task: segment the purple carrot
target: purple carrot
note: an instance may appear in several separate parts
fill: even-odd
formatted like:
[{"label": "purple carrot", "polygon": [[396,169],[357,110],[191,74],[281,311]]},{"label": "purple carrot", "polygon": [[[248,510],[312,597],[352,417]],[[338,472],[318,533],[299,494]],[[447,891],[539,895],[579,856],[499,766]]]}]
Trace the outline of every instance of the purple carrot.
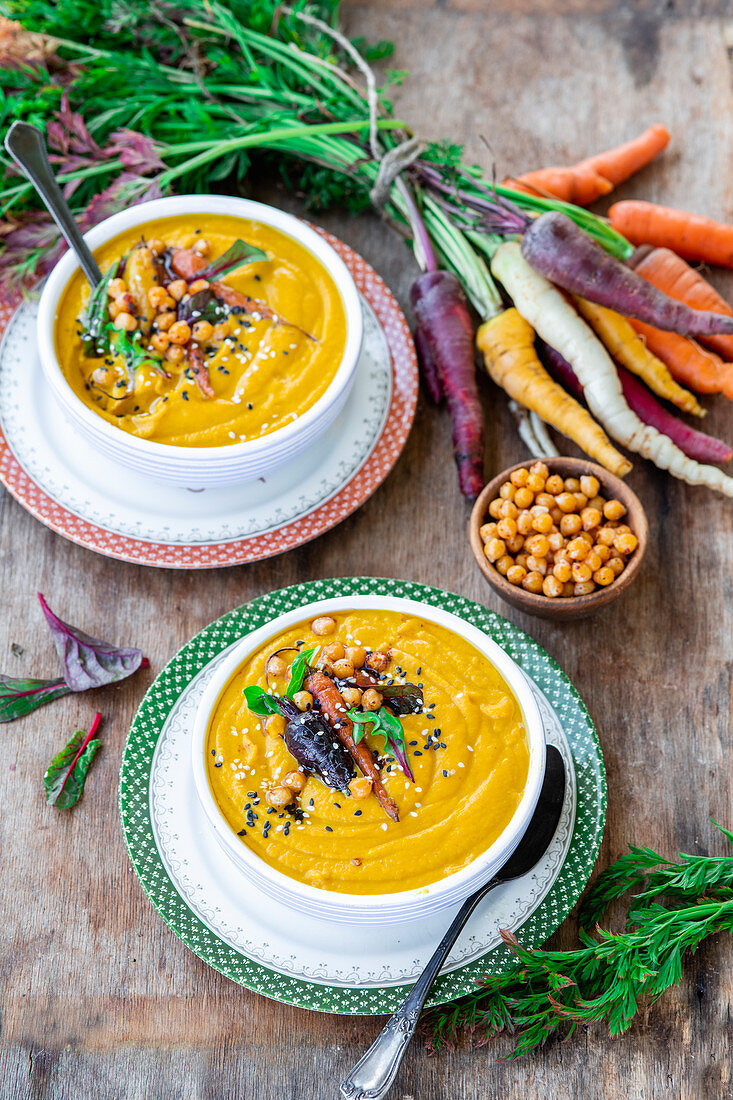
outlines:
[{"label": "purple carrot", "polygon": [[684,303],[670,298],[623,263],[611,256],[568,217],[559,211],[552,211],[539,216],[526,230],[522,239],[522,254],[534,269],[567,291],[662,329],[690,336],[733,334],[733,317],[709,311],[693,309]]},{"label": "purple carrot", "polygon": [[432,354],[431,348],[422,328],[417,324],[414,333],[414,338],[422,379],[432,401],[436,404],[440,404],[444,396],[443,389],[437,367]]},{"label": "purple carrot", "polygon": [[478,393],[473,348],[473,327],[466,300],[457,277],[453,273],[443,270],[432,270],[420,275],[411,287],[411,302],[417,322],[429,347],[447,403],[451,420],[455,461],[457,465],[461,492],[472,500],[479,494],[484,485],[483,468],[484,447],[483,412]]},{"label": "purple carrot", "polygon": [[[627,404],[645,424],[653,427],[672,440],[683,453],[693,460],[704,463],[727,463],[733,456],[733,449],[718,439],[696,430],[664,408],[637,378],[624,368],[617,366],[618,374]],[[583,389],[572,368],[562,355],[542,341],[538,341],[538,348],[543,361],[554,378],[570,393],[579,399],[583,399]]]}]

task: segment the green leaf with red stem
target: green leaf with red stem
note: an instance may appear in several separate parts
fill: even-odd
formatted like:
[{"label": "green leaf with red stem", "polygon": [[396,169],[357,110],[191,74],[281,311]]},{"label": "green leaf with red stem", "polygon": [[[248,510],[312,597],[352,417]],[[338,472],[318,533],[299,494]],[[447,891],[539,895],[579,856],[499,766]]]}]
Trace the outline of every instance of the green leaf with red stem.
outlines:
[{"label": "green leaf with red stem", "polygon": [[68,809],[75,805],[82,795],[88,771],[92,761],[101,746],[101,742],[95,736],[101,721],[101,714],[97,712],[88,733],[77,731],[67,744],[52,760],[44,776],[47,803],[62,809]]}]

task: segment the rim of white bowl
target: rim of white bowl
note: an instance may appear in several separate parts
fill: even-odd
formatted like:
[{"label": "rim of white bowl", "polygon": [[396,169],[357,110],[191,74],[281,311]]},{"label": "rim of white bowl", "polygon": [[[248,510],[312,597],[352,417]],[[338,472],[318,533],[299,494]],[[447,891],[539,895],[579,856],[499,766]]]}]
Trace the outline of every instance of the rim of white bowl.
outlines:
[{"label": "rim of white bowl", "polygon": [[84,234],[85,243],[93,250],[130,228],[161,218],[185,214],[220,214],[261,222],[296,240],[320,261],[334,280],[345,310],[347,337],[340,365],[329,387],[314,404],[294,421],[259,439],[213,447],[189,448],[147,440],[121,431],[98,415],[78,398],[64,376],[56,355],[54,333],[59,300],[79,266],[72,250],[64,254],[47,279],[39,303],[37,326],[39,352],[44,372],[61,403],[94,434],[98,434],[138,454],[141,459],[167,459],[178,465],[194,460],[196,465],[256,456],[287,444],[316,422],[350,384],[361,349],[363,337],[363,317],[357,288],[347,266],[332,246],[312,228],[293,215],[272,206],[252,200],[213,195],[181,195],[152,200],[129,208],[108,218]]},{"label": "rim of white bowl", "polygon": [[[348,911],[408,909],[421,902],[433,901],[447,894],[457,894],[466,882],[491,865],[505,852],[508,858],[529,824],[537,802],[544,777],[546,743],[540,709],[523,671],[494,640],[471,624],[443,609],[400,597],[354,595],[315,601],[289,611],[249,634],[233,647],[205,690],[195,714],[192,741],[192,763],[194,784],[203,809],[217,839],[239,872],[248,877],[239,864],[246,864],[255,876],[268,880],[275,890],[298,896],[311,907]],[[375,894],[351,894],[311,887],[274,869],[242,843],[220,809],[211,791],[206,768],[206,740],[212,715],[226,686],[248,656],[269,639],[289,626],[325,613],[360,609],[401,611],[420,616],[447,628],[471,643],[495,666],[512,691],[519,704],[529,744],[530,756],[527,779],[521,801],[507,826],[489,848],[464,868],[431,884],[405,891]]]}]

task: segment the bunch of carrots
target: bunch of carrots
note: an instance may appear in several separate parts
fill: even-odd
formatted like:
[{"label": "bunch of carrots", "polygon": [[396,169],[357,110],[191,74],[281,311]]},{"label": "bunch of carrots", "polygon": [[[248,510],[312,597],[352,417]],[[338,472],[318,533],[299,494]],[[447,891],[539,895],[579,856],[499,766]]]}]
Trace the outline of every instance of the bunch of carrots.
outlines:
[{"label": "bunch of carrots", "polygon": [[[496,302],[483,318],[475,341],[489,374],[522,409],[569,437],[593,459],[622,477],[632,465],[614,444],[640,454],[687,483],[705,485],[733,497],[733,480],[717,467],[733,458],[733,449],[681,420],[669,406],[698,418],[705,415],[696,395],[721,393],[733,400],[733,310],[688,260],[733,267],[733,227],[643,201],[619,201],[609,210],[610,225],[622,239],[614,256],[560,208],[532,215],[511,202],[517,191],[580,205],[596,201],[648,163],[668,145],[669,132],[657,124],[626,144],[569,167],[555,167],[532,172],[497,186],[491,203],[463,179],[447,182],[430,166],[416,169],[422,187],[463,209],[466,235],[489,259],[490,272],[512,303]],[[482,485],[482,415],[475,383],[470,316],[459,287],[446,271],[423,274],[413,293],[419,351],[426,388],[435,400],[447,397],[454,428],[455,453],[463,492],[472,497]],[[544,430],[525,436],[537,456],[547,456],[549,437]]]}]

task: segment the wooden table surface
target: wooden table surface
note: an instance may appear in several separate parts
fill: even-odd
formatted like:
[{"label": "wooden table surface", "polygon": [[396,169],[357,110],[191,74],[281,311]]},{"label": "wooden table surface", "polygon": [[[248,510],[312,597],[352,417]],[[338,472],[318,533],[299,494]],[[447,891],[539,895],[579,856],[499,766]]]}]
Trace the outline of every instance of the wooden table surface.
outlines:
[{"label": "wooden table surface", "polygon": [[[34,596],[39,588],[63,617],[102,637],[143,646],[153,668],[94,696],[71,697],[4,728],[0,776],[0,1008],[0,1096],[16,1098],[201,1098],[326,1100],[383,1021],[332,1017],[282,1006],[245,991],[207,967],[175,938],[148,904],[126,858],[115,801],[119,761],[129,722],[148,682],[184,641],[219,614],[263,592],[304,579],[346,574],[389,575],[439,585],[487,603],[537,638],[574,680],[598,726],[609,774],[608,819],[599,867],[623,853],[628,842],[651,845],[663,853],[725,851],[710,817],[731,826],[731,648],[733,621],[731,501],[683,486],[639,461],[629,480],[647,507],[651,528],[646,564],[632,591],[592,621],[564,625],[532,620],[499,603],[474,566],[466,535],[467,508],[457,493],[447,418],[422,402],[403,457],[378,493],[346,523],[308,546],[262,564],[207,572],[161,571],[108,561],[49,532],[0,490],[0,668],[14,675],[57,675],[48,635]],[[344,9],[349,33],[396,40],[395,68],[411,69],[412,78],[395,94],[397,109],[422,135],[465,141],[469,156],[504,173],[575,159],[629,137],[649,122],[663,120],[674,133],[669,153],[623,190],[733,221],[733,27],[731,1],[590,0],[366,0]],[[405,1061],[393,1094],[403,1100],[502,1098],[717,1098],[731,1095],[733,951],[728,940],[707,945],[686,965],[683,981],[614,1044],[599,1026],[514,1064],[496,1063],[493,1049],[460,1048],[431,1059],[417,1041]],[[81,805],[68,815],[45,807],[40,778],[50,757],[99,705],[105,715],[103,746]],[[376,218],[351,219],[334,213],[319,219],[365,255],[405,303],[415,270],[406,250]],[[526,456],[498,390],[484,383],[488,474]],[[733,440],[733,415],[719,398],[707,419],[710,431]],[[571,916],[551,942],[570,946],[577,932]],[[733,281],[715,277],[720,288],[733,293]]]}]

